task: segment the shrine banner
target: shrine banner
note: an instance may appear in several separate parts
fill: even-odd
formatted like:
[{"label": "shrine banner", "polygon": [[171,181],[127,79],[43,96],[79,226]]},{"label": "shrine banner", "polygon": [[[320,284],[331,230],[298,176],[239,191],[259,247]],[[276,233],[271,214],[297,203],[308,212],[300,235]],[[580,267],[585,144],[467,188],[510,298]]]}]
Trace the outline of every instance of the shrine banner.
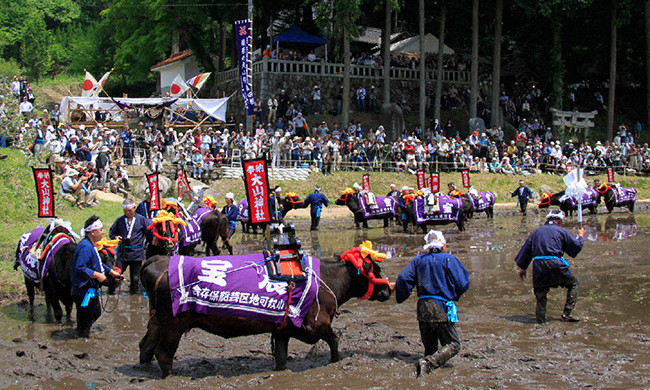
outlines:
[{"label": "shrine banner", "polygon": [[32,167],[38,200],[38,218],[54,218],[55,216],[53,187],[52,172],[49,168],[36,168]]},{"label": "shrine banner", "polygon": [[179,168],[177,172],[177,184],[178,198],[182,200],[183,194],[184,192],[188,192],[192,193],[192,189],[191,188],[185,172],[183,168]]},{"label": "shrine banner", "polygon": [[417,173],[417,182],[418,190],[419,190],[425,187],[424,172],[423,170],[418,170]]},{"label": "shrine banner", "polygon": [[612,167],[607,167],[607,179],[609,183],[614,182],[614,172]]},{"label": "shrine banner", "polygon": [[270,222],[270,216],[269,201],[270,193],[267,169],[267,164],[265,159],[245,160],[243,164],[244,176],[244,181],[246,189],[246,195],[248,199],[250,223],[261,223]]},{"label": "shrine banner", "polygon": [[430,183],[432,193],[436,193],[440,191],[440,185],[439,181],[440,181],[439,173],[437,172],[432,172],[430,177],[431,185]]},{"label": "shrine banner", "polygon": [[240,81],[241,94],[245,105],[247,115],[253,115],[254,107],[254,101],[252,81],[252,33],[252,20],[241,20],[235,22],[236,47],[238,62]]},{"label": "shrine banner", "polygon": [[566,170],[567,174],[571,173],[572,169],[573,171],[573,166],[569,165],[567,167],[566,165]]},{"label": "shrine banner", "polygon": [[160,201],[159,180],[158,173],[153,173],[149,174],[146,174],[146,178],[149,185],[150,195],[150,202],[149,211],[154,211],[160,209]]},{"label": "shrine banner", "polygon": [[362,178],[362,182],[363,190],[368,191],[370,191],[369,178],[369,174],[364,174]]},{"label": "shrine banner", "polygon": [[462,181],[463,187],[468,188],[472,185],[470,185],[469,170],[462,170],[461,173],[462,177]]}]

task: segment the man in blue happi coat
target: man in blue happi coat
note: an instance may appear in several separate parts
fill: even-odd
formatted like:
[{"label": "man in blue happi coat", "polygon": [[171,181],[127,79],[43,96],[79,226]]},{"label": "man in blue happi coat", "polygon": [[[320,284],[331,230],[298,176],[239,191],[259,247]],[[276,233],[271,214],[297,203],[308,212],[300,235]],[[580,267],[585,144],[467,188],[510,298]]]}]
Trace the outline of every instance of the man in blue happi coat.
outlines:
[{"label": "man in blue happi coat", "polygon": [[315,186],[315,190],[312,194],[308,195],[304,202],[305,207],[311,206],[310,210],[311,220],[311,231],[317,231],[323,206],[327,207],[329,204],[329,200],[325,195],[321,193],[321,186]]},{"label": "man in blue happi coat", "polygon": [[[396,281],[391,287],[395,289],[397,304],[405,301],[410,295],[413,288],[417,287],[417,294],[419,298],[417,305],[417,314],[422,342],[425,348],[425,358],[420,361],[417,366],[417,374],[426,373],[443,365],[460,351],[460,340],[455,324],[458,320],[457,311],[455,303],[469,287],[469,277],[467,271],[459,260],[454,256],[445,252],[447,248],[444,236],[440,231],[431,230],[425,237],[425,244],[423,248],[427,253],[417,256],[400,272]],[[438,342],[442,348],[438,350]]]},{"label": "man in blue happi coat", "polygon": [[142,262],[145,258],[145,252],[147,243],[151,240],[150,234],[147,228],[152,222],[140,214],[136,214],[136,203],[131,199],[125,199],[122,204],[124,212],[123,216],[118,217],[111,227],[109,233],[111,239],[120,239],[120,243],[117,252],[116,267],[123,273],[128,267],[130,270],[130,290],[131,294],[137,294],[139,289],[140,271]]},{"label": "man in blue happi coat", "polygon": [[513,190],[511,197],[518,196],[518,204],[523,215],[527,215],[527,204],[529,199],[532,199],[532,193],[530,189],[525,185],[523,179],[518,182],[519,186],[514,192]]},{"label": "man in blue happi coat", "polygon": [[236,229],[236,222],[238,214],[238,209],[234,202],[234,195],[232,192],[228,192],[225,196],[226,204],[221,211],[222,214],[227,217],[228,221],[228,226],[229,230],[228,234],[228,238],[232,237]]},{"label": "man in blue happi coat", "polygon": [[152,219],[158,214],[158,210],[150,211],[151,197],[149,188],[146,188],[145,193],[145,199],[138,205],[136,209],[136,213],[143,216],[148,219]]},{"label": "man in blue happi coat", "polygon": [[116,279],[122,278],[120,274],[103,263],[94,244],[103,238],[104,232],[103,225],[98,216],[93,215],[85,222],[84,229],[85,237],[76,247],[71,271],[72,297],[76,307],[77,319],[77,332],[79,337],[89,337],[91,325],[101,316],[101,306],[99,300],[99,296],[96,292],[100,285],[107,279],[107,275]]},{"label": "man in blue happi coat", "polygon": [[536,317],[538,323],[546,323],[546,312],[547,294],[551,287],[567,287],[567,296],[562,319],[566,322],[578,322],[579,318],[570,315],[575,306],[578,294],[578,280],[569,269],[570,265],[563,257],[565,252],[572,257],[577,256],[583,247],[584,242],[585,230],[581,228],[578,232],[579,236],[573,237],[568,230],[561,226],[564,215],[563,211],[549,212],[546,224],[534,230],[521,249],[515,259],[518,274],[521,279],[525,280],[527,267],[533,262],[533,288],[537,300]]},{"label": "man in blue happi coat", "polygon": [[272,222],[282,223],[284,222],[282,214],[283,205],[282,204],[282,200],[281,196],[282,188],[278,186],[276,186],[273,193],[269,198],[271,217]]}]

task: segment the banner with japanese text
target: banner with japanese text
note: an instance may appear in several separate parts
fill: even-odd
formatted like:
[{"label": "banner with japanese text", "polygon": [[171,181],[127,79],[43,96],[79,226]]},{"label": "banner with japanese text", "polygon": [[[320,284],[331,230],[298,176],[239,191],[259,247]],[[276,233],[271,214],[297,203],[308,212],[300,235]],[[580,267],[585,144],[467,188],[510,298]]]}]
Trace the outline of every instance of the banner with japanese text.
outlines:
[{"label": "banner with japanese text", "polygon": [[251,33],[252,25],[251,20],[241,20],[235,22],[236,46],[240,80],[240,85],[242,97],[245,105],[247,115],[253,115],[254,111],[254,100],[252,88],[252,38]]},{"label": "banner with japanese text", "polygon": [[150,202],[149,211],[154,211],[160,209],[160,199],[159,182],[159,178],[158,173],[152,173],[150,174],[146,174],[146,178],[149,185],[150,195]]},{"label": "banner with japanese text", "polygon": [[463,187],[468,188],[471,186],[470,183],[469,170],[463,170],[461,171],[462,179],[462,183]]},{"label": "banner with japanese text", "polygon": [[432,193],[436,193],[440,191],[440,180],[439,173],[437,172],[432,172],[430,178],[430,184]]},{"label": "banner with japanese text", "polygon": [[53,218],[55,217],[54,199],[53,187],[52,172],[49,168],[36,168],[32,167],[38,200],[38,218],[44,218],[48,217]]},{"label": "banner with japanese text", "polygon": [[368,191],[370,191],[369,176],[369,174],[364,174],[362,178],[362,184],[363,190]]},{"label": "banner with japanese text", "polygon": [[424,171],[422,170],[418,170],[417,173],[417,182],[418,190],[419,190],[425,187]]},{"label": "banner with japanese text", "polygon": [[248,201],[249,214],[251,223],[261,223],[270,222],[270,216],[269,201],[270,193],[266,160],[262,158],[263,159],[245,160],[243,164],[244,176],[244,181],[246,189],[246,194]]},{"label": "banner with japanese text", "polygon": [[182,199],[184,192],[192,192],[192,190],[188,180],[185,172],[183,168],[179,168],[177,172],[177,183],[178,199]]},{"label": "banner with japanese text", "polygon": [[614,182],[614,172],[612,167],[607,167],[607,177],[608,182]]}]

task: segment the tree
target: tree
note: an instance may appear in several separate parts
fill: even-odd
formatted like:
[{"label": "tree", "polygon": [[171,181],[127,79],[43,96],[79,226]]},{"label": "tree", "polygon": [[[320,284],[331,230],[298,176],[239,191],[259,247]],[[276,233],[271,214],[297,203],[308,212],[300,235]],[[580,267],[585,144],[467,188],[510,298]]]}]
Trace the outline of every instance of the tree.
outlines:
[{"label": "tree", "polygon": [[606,129],[607,133],[607,139],[611,141],[613,137],[615,105],[616,75],[617,59],[617,0],[611,0],[610,43],[610,65],[609,88],[609,92],[607,112],[608,112]]},{"label": "tree", "polygon": [[502,36],[503,14],[503,0],[496,0],[495,9],[494,47],[493,53],[492,80],[491,111],[491,126],[498,126],[502,125],[500,115],[501,113],[499,104],[501,77],[501,54]]},{"label": "tree", "polygon": [[471,118],[477,117],[478,78],[479,47],[479,0],[473,0],[472,9],[472,39],[471,80],[470,102],[469,113]]},{"label": "tree", "polygon": [[49,33],[46,29],[46,25],[43,16],[40,12],[34,12],[27,17],[24,24],[23,35],[21,41],[21,59],[23,66],[27,68],[29,76],[38,81],[43,74],[51,67],[51,61],[48,49],[49,39]]},{"label": "tree", "polygon": [[419,119],[420,127],[423,131],[426,129],[425,120],[425,107],[426,103],[425,90],[425,61],[426,57],[424,41],[425,35],[425,29],[424,25],[425,17],[425,11],[424,0],[419,0],[419,31],[420,43],[419,47],[420,53],[420,63],[419,94]]},{"label": "tree", "polygon": [[435,111],[434,118],[440,120],[441,118],[441,106],[443,65],[445,41],[445,29],[447,10],[446,0],[440,0],[440,22],[439,43],[437,59],[436,79],[435,102]]},{"label": "tree", "polygon": [[650,0],[646,0],[645,7],[645,23],[646,45],[646,98],[646,118],[646,129],[650,131]]},{"label": "tree", "polygon": [[390,104],[390,47],[391,25],[392,4],[392,0],[384,0],[384,28],[382,38],[382,46],[383,68],[383,104]]}]

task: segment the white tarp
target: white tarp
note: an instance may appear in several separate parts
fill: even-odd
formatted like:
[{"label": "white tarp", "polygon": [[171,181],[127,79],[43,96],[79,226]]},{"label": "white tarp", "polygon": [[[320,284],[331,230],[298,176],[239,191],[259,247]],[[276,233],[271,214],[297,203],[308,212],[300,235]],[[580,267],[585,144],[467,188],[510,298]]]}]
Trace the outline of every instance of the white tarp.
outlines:
[{"label": "white tarp", "polygon": [[[411,37],[394,43],[390,45],[390,52],[395,54],[399,52],[413,54],[420,52],[420,37],[418,36]],[[424,43],[425,53],[438,53],[439,44],[439,39],[430,33],[429,33],[424,36]],[[444,44],[444,55],[451,55],[455,54],[455,50]],[[380,52],[374,53],[379,54]]]},{"label": "white tarp", "polygon": [[[220,99],[178,99],[170,108],[175,111],[178,107],[188,109],[201,110],[211,117],[221,121],[225,122],[226,118],[227,104],[228,98],[222,98]],[[72,110],[80,106],[88,110],[91,104],[94,110],[115,110],[119,109],[116,103],[108,97],[77,97],[65,96],[61,102],[60,107],[61,114],[67,121],[68,115],[68,105]],[[166,98],[113,98],[118,102],[122,104],[135,105],[141,104],[152,105],[160,105],[174,99]]]}]

